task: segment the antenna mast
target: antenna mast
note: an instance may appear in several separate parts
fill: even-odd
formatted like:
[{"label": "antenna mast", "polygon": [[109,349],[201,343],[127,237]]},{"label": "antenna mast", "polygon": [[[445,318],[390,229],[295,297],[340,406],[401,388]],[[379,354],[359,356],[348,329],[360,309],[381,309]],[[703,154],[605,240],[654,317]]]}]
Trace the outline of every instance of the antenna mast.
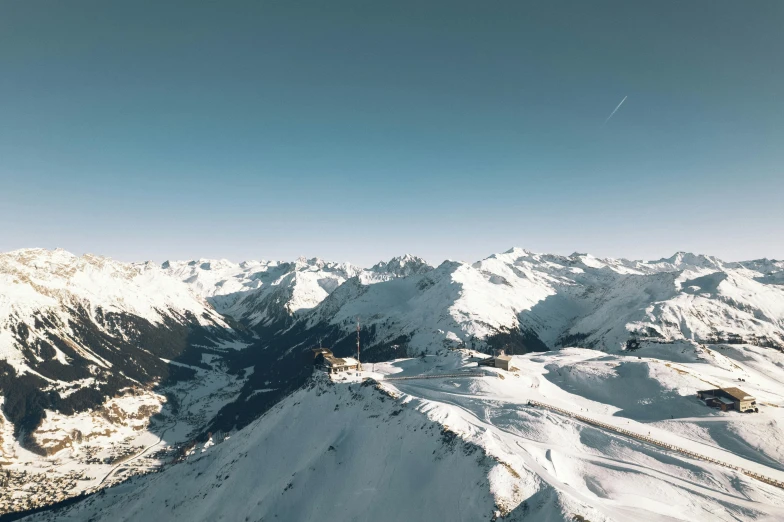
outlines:
[{"label": "antenna mast", "polygon": [[357,354],[358,370],[361,370],[360,353],[360,326],[359,319],[357,316]]}]

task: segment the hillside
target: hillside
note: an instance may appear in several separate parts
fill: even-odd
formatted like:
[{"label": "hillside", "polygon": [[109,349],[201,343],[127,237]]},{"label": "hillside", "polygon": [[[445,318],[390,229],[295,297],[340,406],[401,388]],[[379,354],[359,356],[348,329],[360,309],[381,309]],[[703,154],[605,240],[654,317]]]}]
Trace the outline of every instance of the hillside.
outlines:
[{"label": "hillside", "polygon": [[[242,381],[220,369],[223,356],[247,344],[205,300],[193,294],[186,285],[168,276],[152,263],[127,264],[92,255],[78,257],[61,250],[30,249],[0,254],[0,463],[14,484],[27,485],[12,499],[3,494],[0,503],[11,502],[18,508],[44,502],[48,488],[32,487],[25,474],[43,474],[56,484],[56,498],[76,494],[105,480],[111,484],[113,477],[106,477],[114,464],[167,437],[172,444],[209,420],[198,416],[216,409],[233,399]],[[188,386],[200,385],[190,420],[177,424],[174,405]],[[216,387],[234,391],[227,396],[216,393]]]},{"label": "hillside", "polygon": [[[690,343],[669,345],[646,344],[634,355],[573,348],[513,357],[514,372],[476,368],[476,360],[463,350],[375,364],[359,377],[344,375],[331,380],[319,374],[260,418],[229,437],[197,445],[183,464],[172,465],[159,474],[136,478],[74,506],[29,518],[33,520],[148,520],[159,516],[171,520],[480,520],[613,521],[642,520],[777,520],[784,516],[784,490],[766,484],[743,473],[591,425],[528,403],[535,400],[782,481],[784,474],[779,445],[784,417],[784,373],[760,370],[765,350],[746,345],[706,350]],[[744,387],[764,404],[761,414],[721,413],[706,407],[693,395],[709,381],[724,386],[736,384],[738,375],[746,376]]]},{"label": "hillside", "polygon": [[[198,445],[184,463],[157,474],[130,481],[63,512],[31,518],[46,520],[85,520],[96,517],[107,520],[307,520],[339,521],[356,520],[479,520],[491,517],[494,506],[486,473],[497,464],[473,446],[454,443],[420,413],[402,406],[371,386],[336,385],[322,378],[288,397],[266,415],[217,445]],[[468,488],[471,494],[460,494]]]},{"label": "hillside", "polygon": [[423,259],[407,255],[385,262],[381,262],[368,269],[363,269],[347,263],[326,262],[318,258],[307,259],[302,257],[293,262],[263,261],[248,261],[236,263],[224,260],[167,261],[161,266],[167,273],[188,284],[195,293],[204,297],[221,313],[227,315],[252,327],[278,326],[289,323],[290,318],[312,309],[343,283],[352,278],[357,278],[366,284],[427,272],[432,268]]}]

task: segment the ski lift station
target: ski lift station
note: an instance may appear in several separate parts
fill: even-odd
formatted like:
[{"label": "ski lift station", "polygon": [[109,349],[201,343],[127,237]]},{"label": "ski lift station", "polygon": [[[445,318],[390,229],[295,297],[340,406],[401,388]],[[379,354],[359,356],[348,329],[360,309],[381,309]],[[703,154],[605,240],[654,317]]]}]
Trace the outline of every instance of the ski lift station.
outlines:
[{"label": "ski lift station", "polygon": [[319,367],[323,368],[326,373],[331,374],[336,374],[359,369],[359,362],[353,358],[341,358],[335,357],[331,350],[324,348],[317,348],[312,350],[314,354],[314,364]]},{"label": "ski lift station", "polygon": [[741,412],[758,412],[756,399],[738,388],[733,387],[699,391],[697,392],[698,398],[704,401],[707,406],[720,408],[722,411],[735,410]]},{"label": "ski lift station", "polygon": [[514,368],[511,367],[512,356],[501,353],[499,355],[482,360],[477,363],[478,366],[484,366],[493,367],[509,371]]}]

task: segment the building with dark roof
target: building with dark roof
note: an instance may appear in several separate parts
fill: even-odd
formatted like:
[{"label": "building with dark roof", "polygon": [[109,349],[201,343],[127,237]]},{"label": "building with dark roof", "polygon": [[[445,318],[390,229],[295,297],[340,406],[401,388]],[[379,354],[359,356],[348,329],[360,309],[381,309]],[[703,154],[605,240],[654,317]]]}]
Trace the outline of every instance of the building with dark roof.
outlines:
[{"label": "building with dark roof", "polygon": [[477,362],[477,366],[485,366],[499,368],[508,371],[513,368],[511,366],[512,356],[508,355],[502,354],[494,357],[488,358],[482,360]]},{"label": "building with dark roof", "polygon": [[334,374],[359,369],[359,364],[357,360],[352,358],[325,357],[325,362],[324,367],[328,374]]},{"label": "building with dark roof", "polygon": [[353,358],[341,358],[335,357],[331,350],[321,347],[312,349],[314,356],[314,365],[323,368],[328,374],[334,374],[359,369],[359,362]]},{"label": "building with dark roof", "polygon": [[755,398],[737,387],[729,387],[716,389],[699,391],[696,395],[709,406],[720,408],[722,411],[735,410],[741,412],[754,412],[758,411],[757,403]]}]

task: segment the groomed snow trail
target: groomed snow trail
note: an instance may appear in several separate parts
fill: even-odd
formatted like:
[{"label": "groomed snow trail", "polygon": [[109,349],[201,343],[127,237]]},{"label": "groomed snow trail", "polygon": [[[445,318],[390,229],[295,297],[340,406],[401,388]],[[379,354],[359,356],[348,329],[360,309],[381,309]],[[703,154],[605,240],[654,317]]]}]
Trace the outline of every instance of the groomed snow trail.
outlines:
[{"label": "groomed snow trail", "polygon": [[[520,479],[508,478],[514,485],[498,485],[495,494],[512,506],[510,517],[522,509],[521,504],[549,486],[557,492],[559,510],[595,520],[784,520],[784,491],[772,483],[784,484],[784,473],[721,447],[718,442],[687,438],[665,428],[674,421],[666,411],[667,422],[625,417],[623,409],[581,396],[580,379],[587,380],[591,387],[620,386],[612,381],[626,364],[633,368],[642,365],[653,375],[663,366],[679,378],[689,378],[665,365],[670,361],[653,357],[640,358],[624,354],[610,355],[592,350],[572,349],[515,357],[516,372],[490,371],[498,375],[469,379],[412,379],[381,382],[408,402],[465,439],[483,446],[487,452],[511,467]],[[688,413],[703,413],[677,419],[683,425],[691,425],[690,418],[730,430],[738,422],[761,422],[761,415],[719,414],[693,401],[686,393],[679,399]],[[623,390],[630,405],[637,400],[647,401],[645,383],[634,375]],[[684,361],[679,366],[704,380],[728,378],[714,369]],[[405,362],[406,374],[416,372],[409,360]],[[780,408],[770,408],[766,415],[778,416]],[[561,381],[561,376],[568,373],[574,382]],[[660,375],[658,383],[672,384]],[[381,369],[395,372],[393,364]],[[741,368],[754,376],[753,369]]]},{"label": "groomed snow trail", "polygon": [[616,433],[645,442],[698,459],[707,461],[721,466],[739,471],[756,479],[779,488],[784,489],[784,482],[777,480],[768,477],[728,463],[718,459],[700,454],[675,446],[671,444],[620,428],[571,412],[537,401],[532,400],[528,402],[530,405],[550,410],[591,425]]}]

